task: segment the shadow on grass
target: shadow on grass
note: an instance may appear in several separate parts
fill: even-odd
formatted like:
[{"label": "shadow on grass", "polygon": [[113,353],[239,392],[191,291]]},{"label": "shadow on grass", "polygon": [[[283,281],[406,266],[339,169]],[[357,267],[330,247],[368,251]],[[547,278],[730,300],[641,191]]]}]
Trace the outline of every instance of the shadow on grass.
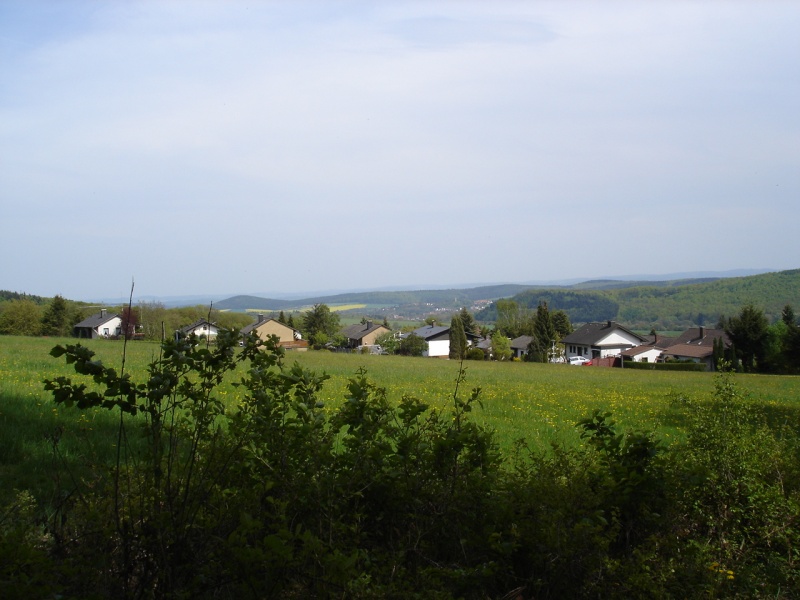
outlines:
[{"label": "shadow on grass", "polygon": [[[777,404],[773,401],[763,402],[756,399],[750,399],[755,409],[753,424],[760,422],[766,423],[767,427],[777,434],[788,429],[794,436],[800,436],[800,405],[790,404]],[[673,397],[668,403],[666,408],[658,415],[659,421],[664,427],[673,428],[679,431],[686,432],[691,423],[691,407],[695,400],[691,403],[680,397]],[[702,401],[706,405],[710,405],[714,399],[710,398]]]},{"label": "shadow on grass", "polygon": [[[14,490],[29,490],[40,503],[51,504],[56,496],[72,490],[83,481],[94,478],[95,474],[116,461],[119,418],[118,414],[102,410],[82,410],[57,406],[53,401],[29,399],[4,392],[0,397],[0,497],[4,502],[14,495]],[[138,431],[132,431],[130,423],[126,425],[128,438],[135,443],[138,438]]]}]

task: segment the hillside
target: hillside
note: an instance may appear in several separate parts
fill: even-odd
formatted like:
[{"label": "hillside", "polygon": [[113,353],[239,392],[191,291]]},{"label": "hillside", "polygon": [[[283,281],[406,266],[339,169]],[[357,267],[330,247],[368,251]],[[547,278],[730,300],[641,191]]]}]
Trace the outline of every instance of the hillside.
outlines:
[{"label": "hillside", "polygon": [[531,287],[515,283],[462,289],[360,292],[304,298],[293,300],[283,300],[264,298],[253,296],[235,296],[215,304],[215,308],[222,310],[261,310],[268,311],[287,310],[306,307],[320,303],[331,305],[342,304],[363,304],[377,306],[394,306],[430,303],[444,307],[459,308],[479,300],[490,300],[515,295]]},{"label": "hillside", "polygon": [[[630,327],[641,329],[678,329],[700,324],[715,324],[721,315],[730,316],[738,313],[745,304],[751,303],[764,311],[770,320],[777,319],[783,307],[788,304],[797,307],[800,303],[800,269],[786,271],[721,279],[680,280],[669,282],[647,282],[646,286],[638,282],[589,282],[568,287],[527,290],[510,297],[520,305],[534,309],[541,301],[546,301],[552,310],[565,310],[573,323],[613,319]],[[497,316],[492,305],[475,316],[478,320],[493,321]]]},{"label": "hillside", "polygon": [[[660,281],[591,280],[571,285],[543,287],[509,284],[462,289],[358,292],[290,300],[271,299],[254,296],[235,296],[216,303],[215,308],[234,311],[257,310],[270,311],[302,309],[321,302],[332,306],[346,304],[362,304],[367,312],[382,307],[432,306],[444,310],[474,305],[476,301],[511,298],[521,306],[534,308],[544,300],[552,310],[564,310],[573,323],[613,319],[632,328],[668,330],[703,324],[715,324],[721,315],[730,316],[738,313],[744,304],[751,303],[764,310],[770,320],[777,319],[786,303],[800,309],[800,269],[739,277],[683,279]],[[496,317],[495,307],[491,305],[475,314],[479,321],[494,321]]]}]

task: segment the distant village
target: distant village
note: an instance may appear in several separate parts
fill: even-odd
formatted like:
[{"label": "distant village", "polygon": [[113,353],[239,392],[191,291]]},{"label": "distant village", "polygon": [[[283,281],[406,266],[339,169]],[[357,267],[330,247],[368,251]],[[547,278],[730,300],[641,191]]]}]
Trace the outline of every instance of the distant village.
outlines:
[{"label": "distant village", "polygon": [[[725,330],[705,327],[693,327],[674,337],[661,336],[654,332],[649,335],[641,335],[610,319],[604,322],[586,323],[551,344],[546,361],[581,366],[624,367],[625,362],[653,364],[671,362],[693,363],[712,371],[717,361],[732,344]],[[432,318],[428,324],[409,331],[392,331],[386,322],[380,323],[365,319],[358,323],[342,327],[338,331],[339,344],[328,343],[325,349],[379,354],[389,354],[386,341],[392,339],[398,342],[413,336],[424,342],[420,356],[443,359],[452,358],[453,331],[451,326],[437,324]],[[298,328],[277,318],[258,314],[255,321],[241,330],[243,336],[254,335],[263,340],[273,336],[281,347],[288,351],[306,351],[312,346]],[[74,325],[74,336],[81,338],[115,338],[123,335],[123,317],[103,309]],[[495,359],[496,336],[464,330],[465,350],[480,350],[483,359]],[[200,319],[175,331],[174,335],[179,338],[197,337],[212,340],[219,334],[220,326],[206,319]],[[507,338],[510,356],[504,357],[512,360],[527,360],[535,336],[521,335],[514,338]],[[475,308],[482,308],[491,301],[477,302]]]}]

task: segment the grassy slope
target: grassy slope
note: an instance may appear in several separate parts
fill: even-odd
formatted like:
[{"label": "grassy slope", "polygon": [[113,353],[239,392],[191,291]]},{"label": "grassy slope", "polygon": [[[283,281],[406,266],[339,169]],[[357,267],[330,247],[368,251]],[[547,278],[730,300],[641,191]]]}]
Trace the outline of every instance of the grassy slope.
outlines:
[{"label": "grassy slope", "polygon": [[[701,398],[713,393],[713,375],[704,373],[669,373],[521,363],[466,362],[467,379],[461,392],[466,396],[473,387],[480,387],[483,409],[474,413],[475,420],[495,428],[504,448],[523,436],[535,448],[546,449],[553,440],[576,443],[577,437],[573,424],[596,408],[611,411],[624,428],[656,429],[666,442],[680,435],[680,423],[670,405],[678,395]],[[63,361],[49,357],[48,351],[57,343],[75,343],[72,339],[29,338],[4,336],[0,338],[0,481],[3,489],[22,488],[47,489],[54,434],[60,435],[58,449],[79,476],[79,465],[84,461],[106,461],[114,458],[117,416],[101,410],[82,413],[74,409],[57,408],[42,386],[42,379],[74,374]],[[331,376],[322,393],[326,406],[335,407],[345,399],[347,380],[361,367],[367,368],[370,379],[387,390],[390,399],[396,402],[405,394],[414,395],[439,408],[447,408],[452,398],[459,367],[457,362],[433,359],[308,352],[288,354],[287,363],[295,362]],[[774,412],[777,418],[800,409],[800,377],[737,376],[737,381]],[[158,355],[158,343],[138,342],[128,345],[127,369],[137,381],[143,379],[147,363]],[[107,364],[120,369],[122,343],[102,340],[84,341]],[[220,397],[231,405],[236,400],[233,386],[221,387]]]}]

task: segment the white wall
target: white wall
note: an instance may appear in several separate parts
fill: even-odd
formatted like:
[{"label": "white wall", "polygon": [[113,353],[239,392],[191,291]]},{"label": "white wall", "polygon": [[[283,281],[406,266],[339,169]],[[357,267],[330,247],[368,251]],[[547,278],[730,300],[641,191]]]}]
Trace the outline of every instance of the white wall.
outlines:
[{"label": "white wall", "polygon": [[637,355],[632,359],[636,362],[641,362],[645,360],[650,363],[657,362],[658,357],[662,354],[662,350],[658,348],[652,348],[652,349]]},{"label": "white wall", "polygon": [[107,334],[109,337],[118,335],[121,333],[121,329],[122,319],[119,317],[113,317],[103,324],[97,328],[97,332],[98,336],[102,337],[106,336],[105,330],[108,329],[108,333]]},{"label": "white wall", "polygon": [[439,340],[437,341],[432,341],[428,342],[428,351],[426,355],[432,357],[449,356],[449,352],[450,340]]}]

